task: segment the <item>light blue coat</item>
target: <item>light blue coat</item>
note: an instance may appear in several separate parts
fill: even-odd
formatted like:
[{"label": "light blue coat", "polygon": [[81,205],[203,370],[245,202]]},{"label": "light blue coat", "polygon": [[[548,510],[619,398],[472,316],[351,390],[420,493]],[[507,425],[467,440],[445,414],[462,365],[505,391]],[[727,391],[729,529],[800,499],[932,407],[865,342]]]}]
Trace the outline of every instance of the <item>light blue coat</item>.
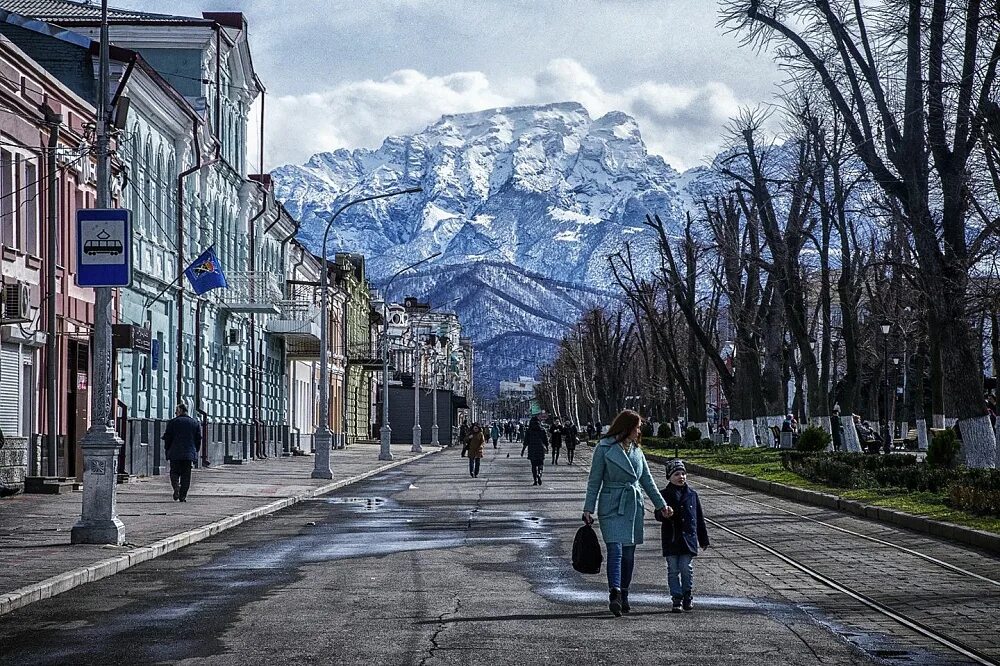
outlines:
[{"label": "light blue coat", "polygon": [[617,442],[609,438],[604,438],[595,446],[588,483],[584,511],[594,512],[595,506],[599,525],[605,543],[643,544],[643,524],[645,511],[640,488],[645,491],[657,510],[663,508],[665,503],[651,476],[647,462],[640,448],[633,445],[628,455]]}]

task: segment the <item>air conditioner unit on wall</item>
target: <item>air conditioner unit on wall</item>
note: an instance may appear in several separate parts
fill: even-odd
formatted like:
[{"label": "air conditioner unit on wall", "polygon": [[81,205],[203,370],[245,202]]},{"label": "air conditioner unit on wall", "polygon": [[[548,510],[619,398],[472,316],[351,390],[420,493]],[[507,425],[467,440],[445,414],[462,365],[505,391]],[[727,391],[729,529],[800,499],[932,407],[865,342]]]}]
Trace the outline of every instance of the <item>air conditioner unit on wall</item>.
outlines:
[{"label": "air conditioner unit on wall", "polygon": [[0,313],[0,323],[7,324],[15,324],[31,322],[30,312],[30,292],[29,285],[18,282],[4,285],[3,292],[2,313]]}]

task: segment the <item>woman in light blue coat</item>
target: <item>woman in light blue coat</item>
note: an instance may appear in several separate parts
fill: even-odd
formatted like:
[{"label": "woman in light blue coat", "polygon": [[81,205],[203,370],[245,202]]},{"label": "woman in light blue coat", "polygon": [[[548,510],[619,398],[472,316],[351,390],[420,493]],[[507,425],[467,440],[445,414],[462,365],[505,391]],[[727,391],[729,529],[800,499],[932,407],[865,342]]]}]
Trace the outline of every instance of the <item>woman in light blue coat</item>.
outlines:
[{"label": "woman in light blue coat", "polygon": [[672,515],[650,474],[647,462],[638,444],[642,417],[632,410],[624,410],[615,418],[610,428],[594,449],[582,519],[588,524],[592,523],[595,506],[600,529],[607,548],[607,573],[609,588],[609,608],[616,617],[629,612],[628,591],[633,572],[635,547],[643,542],[643,524],[645,511],[642,499],[642,490],[666,519]]}]

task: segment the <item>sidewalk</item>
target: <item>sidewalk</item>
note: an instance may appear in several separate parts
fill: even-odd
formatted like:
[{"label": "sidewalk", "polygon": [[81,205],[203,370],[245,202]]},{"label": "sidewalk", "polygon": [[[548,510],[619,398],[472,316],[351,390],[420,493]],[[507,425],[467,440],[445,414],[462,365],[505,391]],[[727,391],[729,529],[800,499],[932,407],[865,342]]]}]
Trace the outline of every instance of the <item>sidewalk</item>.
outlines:
[{"label": "sidewalk", "polygon": [[332,480],[310,479],[314,463],[313,456],[274,458],[236,466],[220,465],[194,470],[187,503],[174,502],[168,475],[150,477],[118,486],[117,501],[118,516],[125,526],[125,546],[70,545],[70,530],[80,517],[82,492],[54,495],[22,495],[0,500],[0,614],[118,572],[129,567],[200,540],[251,519],[285,508],[303,499],[331,491],[378,472],[436,452],[431,448],[422,454],[409,453],[408,446],[398,445],[393,449],[394,461],[378,461],[379,446],[357,445],[331,453]]}]

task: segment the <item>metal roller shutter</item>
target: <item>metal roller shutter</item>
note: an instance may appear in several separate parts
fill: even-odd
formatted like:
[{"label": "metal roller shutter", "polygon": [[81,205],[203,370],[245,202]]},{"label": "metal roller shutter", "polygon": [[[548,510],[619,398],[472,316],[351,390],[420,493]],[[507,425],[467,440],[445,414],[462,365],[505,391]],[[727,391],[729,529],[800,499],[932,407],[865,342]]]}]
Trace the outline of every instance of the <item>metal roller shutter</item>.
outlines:
[{"label": "metal roller shutter", "polygon": [[22,409],[21,404],[21,354],[19,345],[7,343],[0,343],[0,428],[6,436],[21,436]]}]

